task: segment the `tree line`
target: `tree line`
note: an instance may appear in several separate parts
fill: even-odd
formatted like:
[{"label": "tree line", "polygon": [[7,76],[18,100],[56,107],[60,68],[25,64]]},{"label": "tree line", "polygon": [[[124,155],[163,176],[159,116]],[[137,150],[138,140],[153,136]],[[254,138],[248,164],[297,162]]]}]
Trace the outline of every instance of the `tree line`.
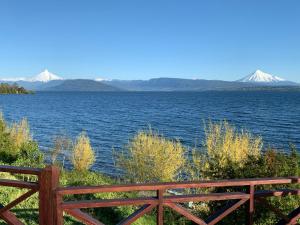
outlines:
[{"label": "tree line", "polygon": [[14,84],[2,83],[0,85],[0,94],[30,94],[34,92],[27,90],[23,87],[22,87],[15,83]]}]

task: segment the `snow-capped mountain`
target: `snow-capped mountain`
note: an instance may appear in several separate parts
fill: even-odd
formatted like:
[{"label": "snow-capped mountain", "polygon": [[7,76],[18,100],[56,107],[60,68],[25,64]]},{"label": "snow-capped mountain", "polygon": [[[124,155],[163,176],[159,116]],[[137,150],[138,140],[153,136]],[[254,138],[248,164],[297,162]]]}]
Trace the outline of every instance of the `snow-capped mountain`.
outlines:
[{"label": "snow-capped mountain", "polygon": [[286,80],[277,76],[272,75],[264,72],[260,70],[257,70],[253,73],[252,73],[245,77],[237,81],[240,82],[250,82],[267,83],[272,83],[287,82]]},{"label": "snow-capped mountain", "polygon": [[46,69],[37,75],[33,77],[28,78],[24,77],[12,78],[0,78],[0,81],[11,82],[16,82],[20,81],[25,82],[42,82],[44,83],[55,80],[63,80],[63,78],[59,77],[60,76],[54,74],[50,72]]},{"label": "snow-capped mountain", "polygon": [[63,80],[63,78],[59,77],[60,76],[54,74],[50,72],[46,69],[45,70],[34,77],[27,79],[26,80],[26,81],[33,82],[48,82],[54,80]]}]

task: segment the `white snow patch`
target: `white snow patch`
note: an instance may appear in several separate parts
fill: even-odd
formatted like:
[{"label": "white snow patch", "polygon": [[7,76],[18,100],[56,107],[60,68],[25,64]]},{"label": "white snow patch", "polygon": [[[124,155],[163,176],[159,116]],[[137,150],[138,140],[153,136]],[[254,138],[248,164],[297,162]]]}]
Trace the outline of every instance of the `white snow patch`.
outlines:
[{"label": "white snow patch", "polygon": [[273,83],[285,81],[285,79],[266,73],[260,70],[257,70],[253,73],[252,73],[245,77],[237,81],[242,82],[254,82],[269,83]]},{"label": "white snow patch", "polygon": [[44,71],[33,77],[29,78],[24,77],[6,78],[0,78],[0,81],[7,82],[15,82],[19,81],[34,82],[48,82],[52,80],[62,80],[64,79],[50,72],[46,69]]},{"label": "white snow patch", "polygon": [[44,71],[40,73],[36,76],[28,79],[25,81],[36,82],[48,82],[54,80],[63,80],[63,78],[59,77],[60,76],[54,74],[50,72],[46,69]]}]

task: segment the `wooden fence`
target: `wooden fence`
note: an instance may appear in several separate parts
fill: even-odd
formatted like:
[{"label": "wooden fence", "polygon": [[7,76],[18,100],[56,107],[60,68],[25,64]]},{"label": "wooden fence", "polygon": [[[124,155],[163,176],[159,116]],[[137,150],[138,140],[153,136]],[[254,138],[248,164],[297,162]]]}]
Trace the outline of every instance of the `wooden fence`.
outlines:
[{"label": "wooden fence", "polygon": [[[297,221],[300,217],[300,207],[294,210],[287,215],[283,213],[275,206],[271,205],[266,199],[273,196],[277,197],[281,197],[289,195],[300,195],[300,190],[296,189],[287,189],[263,190],[264,185],[279,185],[300,184],[300,178],[298,177],[226,180],[172,183],[138,184],[103,186],[63,187],[59,187],[59,171],[56,167],[49,166],[44,169],[38,169],[4,166],[0,166],[0,172],[8,172],[16,174],[29,174],[38,176],[37,182],[29,182],[0,179],[0,186],[7,186],[30,189],[24,194],[12,202],[0,209],[0,217],[9,224],[22,224],[10,210],[16,205],[23,201],[34,193],[39,192],[39,223],[42,225],[60,225],[64,224],[64,213],[68,214],[85,224],[92,225],[103,225],[103,222],[97,220],[86,213],[84,209],[95,208],[125,206],[137,206],[138,209],[132,214],[117,224],[122,225],[131,224],[139,218],[148,213],[155,211],[157,215],[157,225],[164,225],[164,208],[167,207],[173,210],[197,224],[204,225],[211,225],[216,224],[243,205],[245,205],[247,210],[247,224],[252,225],[256,202],[264,206],[274,212],[280,218],[276,225],[291,224],[297,224]],[[107,199],[66,201],[64,196],[103,193],[107,192],[139,192],[143,193],[147,192],[156,194],[141,197],[118,199]],[[185,207],[187,203],[208,202],[211,201],[227,201],[231,202],[205,220],[194,215],[191,211]],[[194,191],[209,188],[223,190],[216,193],[211,193],[204,191],[200,193]],[[183,194],[175,195],[171,195],[170,191],[179,190]],[[182,192],[182,190],[190,190],[190,192]],[[232,191],[238,189],[242,191]]]}]

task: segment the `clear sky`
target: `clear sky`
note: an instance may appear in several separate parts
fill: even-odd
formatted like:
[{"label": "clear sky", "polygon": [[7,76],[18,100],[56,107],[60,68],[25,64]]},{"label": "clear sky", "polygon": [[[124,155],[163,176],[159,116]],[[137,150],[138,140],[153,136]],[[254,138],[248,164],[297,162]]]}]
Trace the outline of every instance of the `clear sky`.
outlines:
[{"label": "clear sky", "polygon": [[185,1],[169,0],[119,0],[103,0],[1,0],[0,5],[0,77],[32,76],[47,68],[52,72],[66,78],[95,78],[100,77],[114,79],[146,79],[154,77],[172,77],[235,80],[244,76],[258,69],[291,80],[300,82],[300,0],[222,0],[189,0]]}]

